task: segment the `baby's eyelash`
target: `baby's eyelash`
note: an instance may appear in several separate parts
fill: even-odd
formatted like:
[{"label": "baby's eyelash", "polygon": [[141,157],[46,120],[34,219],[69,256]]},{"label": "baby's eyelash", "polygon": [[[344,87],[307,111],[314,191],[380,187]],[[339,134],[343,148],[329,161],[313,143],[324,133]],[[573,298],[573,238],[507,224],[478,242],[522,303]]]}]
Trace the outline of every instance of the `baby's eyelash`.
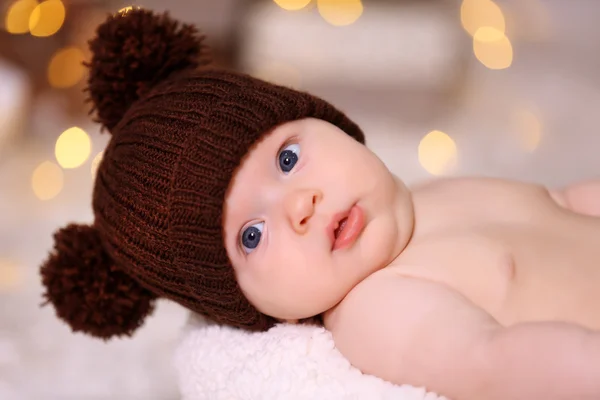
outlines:
[{"label": "baby's eyelash", "polygon": [[292,144],[299,144],[298,136],[297,135],[293,135],[293,136],[288,137],[279,148],[277,151],[277,155],[284,149],[288,146]]}]

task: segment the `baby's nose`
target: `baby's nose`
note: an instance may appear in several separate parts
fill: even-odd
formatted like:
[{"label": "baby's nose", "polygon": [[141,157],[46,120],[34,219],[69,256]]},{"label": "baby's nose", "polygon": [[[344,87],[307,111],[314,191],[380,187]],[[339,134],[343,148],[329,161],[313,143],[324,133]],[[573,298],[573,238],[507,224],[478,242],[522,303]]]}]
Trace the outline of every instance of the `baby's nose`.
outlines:
[{"label": "baby's nose", "polygon": [[292,226],[295,231],[301,234],[305,233],[308,228],[308,221],[314,214],[316,205],[322,200],[322,194],[319,190],[313,189],[301,189],[289,192],[284,201],[284,205],[286,213]]}]

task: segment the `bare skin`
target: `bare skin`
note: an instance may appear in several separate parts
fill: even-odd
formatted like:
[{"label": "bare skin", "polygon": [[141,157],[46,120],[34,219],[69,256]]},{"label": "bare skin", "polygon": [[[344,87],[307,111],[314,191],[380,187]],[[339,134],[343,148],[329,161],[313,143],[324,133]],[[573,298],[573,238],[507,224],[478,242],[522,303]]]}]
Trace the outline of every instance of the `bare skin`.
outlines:
[{"label": "bare skin", "polygon": [[[580,192],[576,202],[587,205],[585,194],[597,196],[596,205],[590,202],[591,207],[572,210],[559,205],[556,200],[566,198],[559,192],[553,193],[542,187],[528,184],[492,179],[448,179],[412,190],[417,224],[410,244],[390,266],[400,275],[429,280],[452,287],[487,312],[504,326],[527,320],[564,320],[584,325],[592,329],[600,330],[600,314],[597,307],[600,302],[600,220],[600,182],[589,182],[589,192]],[[569,187],[564,193],[571,195],[573,189]]]},{"label": "bare skin", "polygon": [[423,386],[454,399],[592,399],[600,397],[600,290],[600,238],[597,234],[600,230],[600,181],[589,182],[552,193],[541,187],[492,179],[453,179],[435,182],[413,190],[416,224],[412,240],[394,262],[359,284],[339,305],[326,314],[326,325],[333,333],[339,350],[362,370],[395,382]]},{"label": "bare skin", "polygon": [[[536,185],[489,178],[458,178],[438,180],[409,189],[367,149],[324,121],[305,120],[284,124],[251,150],[235,177],[227,197],[224,226],[226,245],[242,290],[259,310],[287,322],[323,313],[326,328],[332,332],[338,348],[357,368],[395,383],[422,386],[455,400],[518,399],[600,399],[600,234],[600,180],[585,182],[557,191]],[[333,215],[355,205],[360,208],[364,220],[356,237],[342,248],[333,248],[327,234]],[[278,158],[290,139],[299,145],[297,168],[280,175],[266,159]],[[262,229],[261,243],[247,241],[248,226]]]}]

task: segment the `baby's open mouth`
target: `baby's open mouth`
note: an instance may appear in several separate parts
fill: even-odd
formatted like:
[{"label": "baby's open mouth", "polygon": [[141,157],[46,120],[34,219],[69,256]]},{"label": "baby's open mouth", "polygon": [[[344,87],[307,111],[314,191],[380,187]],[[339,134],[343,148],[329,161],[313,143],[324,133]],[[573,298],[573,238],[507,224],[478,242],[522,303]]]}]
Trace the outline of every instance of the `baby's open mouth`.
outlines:
[{"label": "baby's open mouth", "polygon": [[332,244],[332,250],[342,249],[351,246],[356,240],[364,228],[365,218],[363,210],[358,205],[354,205],[347,211],[336,215],[333,219],[329,227],[329,233]]},{"label": "baby's open mouth", "polygon": [[347,217],[343,217],[338,223],[338,225],[334,231],[334,237],[337,239],[339,235],[343,229],[346,224],[348,218]]}]

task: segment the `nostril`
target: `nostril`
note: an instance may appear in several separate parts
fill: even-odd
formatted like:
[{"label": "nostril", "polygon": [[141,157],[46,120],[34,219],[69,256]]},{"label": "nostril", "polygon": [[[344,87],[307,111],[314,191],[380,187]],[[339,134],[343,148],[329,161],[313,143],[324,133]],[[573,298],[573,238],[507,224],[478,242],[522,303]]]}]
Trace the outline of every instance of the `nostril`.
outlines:
[{"label": "nostril", "polygon": [[315,195],[313,195],[312,199],[312,203],[314,206],[317,202],[317,196]]},{"label": "nostril", "polygon": [[309,218],[303,218],[300,222],[300,224],[301,226],[306,224],[308,219]]}]

